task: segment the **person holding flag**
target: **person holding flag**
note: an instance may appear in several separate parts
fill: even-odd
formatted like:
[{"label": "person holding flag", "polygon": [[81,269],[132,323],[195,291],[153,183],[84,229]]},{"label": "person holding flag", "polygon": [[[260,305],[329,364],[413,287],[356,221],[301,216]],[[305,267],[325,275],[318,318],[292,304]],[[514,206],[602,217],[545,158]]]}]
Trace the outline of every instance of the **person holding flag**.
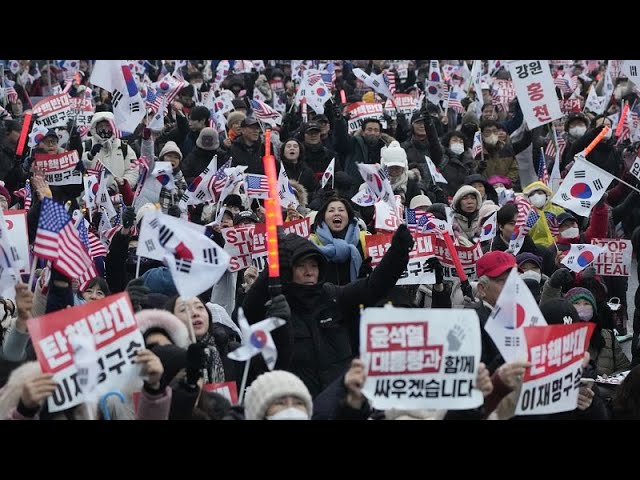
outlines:
[{"label": "person holding flag", "polygon": [[290,138],[281,144],[279,157],[284,167],[289,179],[299,182],[306,190],[308,194],[308,204],[312,201],[315,193],[320,187],[317,179],[312,169],[307,164],[305,160],[305,148],[302,142],[294,138]]},{"label": "person holding flag", "polygon": [[[492,251],[505,251],[509,249],[509,245],[513,237],[519,215],[518,207],[513,203],[508,203],[497,211],[496,217],[498,229],[498,234],[490,241],[483,244],[483,251],[487,252]],[[532,240],[529,235],[525,235],[519,253],[532,253],[538,256],[539,252],[538,249]]]},{"label": "person holding flag", "polygon": [[403,205],[408,206],[414,197],[425,193],[421,188],[421,183],[414,178],[409,178],[408,167],[407,154],[397,141],[393,141],[387,146],[381,148],[381,165],[386,168],[389,176],[389,180],[394,194],[400,195]]},{"label": "person holding flag", "polygon": [[536,245],[540,248],[548,248],[553,246],[555,242],[554,237],[558,235],[558,216],[565,212],[564,209],[551,203],[553,192],[549,186],[540,181],[534,181],[528,185],[523,189],[523,193],[527,196],[532,207],[538,213],[539,217],[537,221],[529,231],[529,235]]},{"label": "person holding flag", "polygon": [[[340,287],[326,281],[327,262],[324,256],[313,243],[299,236],[290,234],[279,239],[280,278],[283,293],[291,313],[287,324],[291,330],[292,350],[285,354],[288,344],[279,345],[275,334],[288,326],[274,330],[274,342],[278,348],[278,361],[274,368],[290,371],[302,379],[312,396],[316,396],[347,369],[355,352],[359,351],[358,343],[358,308],[375,304],[393,288],[406,266],[414,241],[405,224],[399,226],[392,239],[390,247],[377,267],[368,277]],[[269,297],[267,270],[265,269],[247,293],[243,305],[244,312],[251,325],[267,317],[265,306]]]},{"label": "person holding flag", "polygon": [[453,218],[452,227],[459,241],[466,246],[470,246],[474,244],[480,235],[480,226],[479,211],[482,201],[480,192],[471,186],[463,185],[455,194],[452,201]]},{"label": "person holding flag", "polygon": [[596,139],[606,126],[609,128],[603,139],[586,156],[586,160],[614,176],[620,177],[621,163],[620,156],[615,147],[615,137],[613,136],[612,121],[604,115],[600,115],[595,118],[592,123],[595,127],[587,131],[586,133],[567,148],[570,162],[565,168],[567,170],[573,164],[573,160],[576,155],[581,152]]}]

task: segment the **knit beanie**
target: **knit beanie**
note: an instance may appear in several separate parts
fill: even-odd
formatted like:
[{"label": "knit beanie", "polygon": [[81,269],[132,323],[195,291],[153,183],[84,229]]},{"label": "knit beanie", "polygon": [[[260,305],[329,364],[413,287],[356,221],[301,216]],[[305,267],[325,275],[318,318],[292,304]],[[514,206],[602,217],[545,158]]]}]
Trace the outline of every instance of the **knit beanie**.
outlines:
[{"label": "knit beanie", "polygon": [[160,152],[158,157],[160,161],[164,161],[163,158],[164,155],[171,152],[178,154],[178,155],[182,161],[183,157],[183,156],[177,144],[173,141],[168,141],[164,146]]},{"label": "knit beanie", "polygon": [[217,131],[213,128],[209,127],[206,127],[201,130],[195,145],[204,150],[209,151],[213,151],[218,149],[220,145]]},{"label": "knit beanie", "polygon": [[540,310],[546,321],[550,325],[558,324],[563,325],[577,323],[581,321],[576,309],[570,302],[563,298],[553,298],[546,301],[540,305]]},{"label": "knit beanie", "polygon": [[279,370],[276,370],[259,375],[247,391],[245,399],[245,418],[248,420],[264,420],[268,409],[275,400],[282,397],[292,395],[304,401],[308,415],[311,417],[313,408],[311,396],[307,388],[300,378],[290,372]]},{"label": "knit beanie", "polygon": [[400,145],[398,141],[392,141],[388,146],[382,147],[381,152],[381,161],[382,165],[387,166],[400,166],[406,169],[408,168],[408,164],[407,155],[404,149]]},{"label": "knit beanie", "polygon": [[595,298],[591,291],[585,288],[581,287],[576,287],[569,290],[564,296],[571,304],[574,304],[577,300],[582,299],[586,300],[592,305],[593,311],[595,316],[597,312],[597,306]]},{"label": "knit beanie", "polygon": [[234,111],[230,113],[229,114],[227,118],[227,125],[230,127],[236,123],[241,123],[247,115],[243,112],[239,111]]},{"label": "knit beanie", "polygon": [[172,279],[170,270],[166,267],[161,267],[153,268],[142,274],[144,285],[148,287],[152,292],[159,293],[169,296],[177,295],[178,293],[175,284]]}]

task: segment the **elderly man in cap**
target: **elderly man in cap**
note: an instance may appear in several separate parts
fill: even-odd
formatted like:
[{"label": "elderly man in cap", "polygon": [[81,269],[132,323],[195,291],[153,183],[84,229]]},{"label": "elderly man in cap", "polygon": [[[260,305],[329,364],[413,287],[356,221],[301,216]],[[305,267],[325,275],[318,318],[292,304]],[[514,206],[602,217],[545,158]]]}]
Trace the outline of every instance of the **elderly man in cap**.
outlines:
[{"label": "elderly man in cap", "polygon": [[[251,115],[244,118],[241,123],[241,135],[234,140],[231,146],[229,156],[233,158],[232,166],[244,165],[248,166],[246,173],[257,174],[265,174],[264,170],[262,158],[265,155],[264,142],[261,136],[261,126],[257,118]],[[274,151],[272,146],[271,151]]]},{"label": "elderly man in cap", "polygon": [[494,309],[497,300],[501,293],[507,278],[511,271],[516,265],[516,261],[513,255],[500,251],[493,251],[487,253],[476,262],[476,271],[478,279],[478,294],[481,301],[468,307],[474,309],[478,315],[482,329],[482,351],[481,360],[487,367],[492,374],[504,361],[496,346],[484,328],[487,321]]},{"label": "elderly man in cap", "polygon": [[[304,147],[304,160],[314,173],[317,179],[321,178],[332,159],[336,157],[336,153],[330,150],[322,144],[322,132],[325,127],[314,120],[303,124],[300,130]],[[341,166],[337,158],[336,170],[341,170]]]}]

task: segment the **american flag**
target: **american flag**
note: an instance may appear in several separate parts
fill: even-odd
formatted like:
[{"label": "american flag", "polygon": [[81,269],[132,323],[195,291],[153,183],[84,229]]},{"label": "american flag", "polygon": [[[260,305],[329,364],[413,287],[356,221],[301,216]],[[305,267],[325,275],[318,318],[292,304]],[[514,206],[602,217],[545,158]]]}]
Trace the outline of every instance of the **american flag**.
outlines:
[{"label": "american flag", "polygon": [[538,175],[539,180],[543,183],[548,186],[549,184],[549,175],[547,170],[545,156],[543,151],[541,147],[540,149],[541,157],[539,162]]},{"label": "american flag", "polygon": [[[90,175],[94,175],[99,178],[102,172],[102,171],[106,169],[105,165],[98,159],[96,159],[96,162],[94,166],[90,168],[87,168],[87,174]],[[107,172],[110,173],[108,170],[107,168]]]},{"label": "american flag", "polygon": [[449,94],[449,102],[448,106],[452,109],[458,113],[463,114],[464,112],[464,108],[461,103],[461,99],[464,99],[464,94],[459,87],[454,86],[450,89]]},{"label": "american flag", "polygon": [[266,175],[254,174],[245,174],[245,181],[246,193],[249,197],[260,198],[268,198],[269,190],[269,186],[268,179]]},{"label": "american flag", "polygon": [[534,209],[530,209],[527,217],[524,223],[519,223],[520,213],[517,218],[515,227],[512,236],[511,241],[516,240],[517,238],[525,236],[529,231],[536,223],[540,217],[538,213]]},{"label": "american flag", "polygon": [[483,149],[482,145],[481,132],[478,130],[474,135],[474,139],[472,149],[472,155],[474,159],[480,154],[481,154]]},{"label": "american flag", "polygon": [[[89,234],[86,227],[84,218],[82,218],[79,223],[77,229],[80,240],[85,248],[85,252],[90,254],[93,259],[95,256],[91,254],[90,240],[89,238],[91,234]],[[78,279],[79,283],[79,290],[81,291],[85,289],[89,281],[98,276],[98,274],[94,264],[92,263],[91,267],[84,272]],[[104,245],[102,248],[104,249]]]},{"label": "american flag", "polygon": [[555,77],[554,81],[554,85],[559,88],[562,93],[565,94],[570,94],[574,91],[571,87],[571,80],[567,78],[563,75],[559,75]]},{"label": "american flag", "polygon": [[280,113],[275,110],[261,101],[250,99],[250,105],[256,118],[271,124],[275,122],[279,119],[281,119]]},{"label": "american flag", "polygon": [[384,70],[384,74],[383,77],[392,96],[395,96],[396,91],[395,76],[394,72],[388,70]]},{"label": "american flag", "polygon": [[32,201],[32,194],[31,185],[29,180],[27,180],[25,186],[25,187],[19,189],[13,192],[15,196],[19,198],[23,198],[24,208],[27,212],[30,208]]},{"label": "american flag", "polygon": [[405,211],[406,224],[410,232],[415,233],[422,232],[427,230],[427,225],[429,221],[435,218],[431,213],[420,210],[406,208]]},{"label": "american flag", "polygon": [[215,199],[214,193],[218,193],[222,190],[225,185],[227,176],[224,170],[227,168],[231,168],[232,159],[231,158],[226,162],[218,169],[216,173],[211,179],[209,183],[209,190]]},{"label": "american flag", "polygon": [[554,237],[558,235],[559,235],[559,227],[557,219],[557,216],[551,212],[545,210],[544,214],[551,233]]},{"label": "american flag", "polygon": [[14,87],[15,83],[7,78],[5,78],[4,81],[4,93],[7,97],[9,102],[13,103],[17,102],[18,98],[18,96],[17,92]]},{"label": "american flag", "polygon": [[93,263],[84,248],[70,218],[62,205],[45,196],[43,200],[34,245],[33,253],[42,258],[52,261],[55,268],[69,278],[77,278],[93,267]]},{"label": "american flag", "polygon": [[515,204],[518,210],[518,214],[516,218],[516,226],[524,224],[524,223],[532,209],[531,205],[527,198],[523,196],[519,196],[516,201]]},{"label": "american flag", "polygon": [[152,110],[155,115],[158,112],[161,106],[162,102],[162,96],[157,94],[155,89],[149,86],[147,89],[147,94],[145,100],[145,105],[148,109]]}]

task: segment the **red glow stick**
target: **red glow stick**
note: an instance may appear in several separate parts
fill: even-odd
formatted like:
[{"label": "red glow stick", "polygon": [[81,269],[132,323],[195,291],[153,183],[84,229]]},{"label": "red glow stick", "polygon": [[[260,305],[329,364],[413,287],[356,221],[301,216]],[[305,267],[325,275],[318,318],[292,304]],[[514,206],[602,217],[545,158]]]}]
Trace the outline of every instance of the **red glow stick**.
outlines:
[{"label": "red glow stick", "polygon": [[342,104],[346,104],[347,102],[346,94],[344,90],[340,90],[340,95]]},{"label": "red glow stick", "polygon": [[461,283],[467,281],[467,276],[463,268],[456,249],[450,236],[447,231],[442,231],[443,238],[450,253],[459,277]]},{"label": "red glow stick", "polygon": [[584,151],[585,158],[603,138],[607,133],[610,129],[608,129],[610,128],[605,126],[598,136],[588,145]]},{"label": "red glow stick", "polygon": [[32,112],[26,112],[24,116],[23,124],[16,152],[18,156],[22,155],[24,147],[29,130],[30,125],[32,116]]}]

